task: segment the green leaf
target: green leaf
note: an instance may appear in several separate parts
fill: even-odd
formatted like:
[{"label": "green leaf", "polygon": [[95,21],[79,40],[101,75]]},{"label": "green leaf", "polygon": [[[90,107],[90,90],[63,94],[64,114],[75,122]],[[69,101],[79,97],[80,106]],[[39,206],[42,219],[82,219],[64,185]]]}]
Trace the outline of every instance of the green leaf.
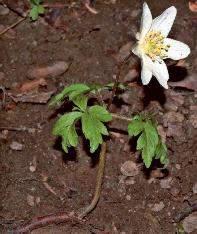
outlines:
[{"label": "green leaf", "polygon": [[145,147],[146,143],[146,136],[144,132],[140,135],[140,136],[137,141],[137,145],[136,149],[139,150],[141,150]]},{"label": "green leaf", "polygon": [[88,97],[84,95],[79,95],[81,96],[78,96],[73,99],[73,103],[78,107],[79,107],[81,111],[85,111],[87,107]]},{"label": "green leaf", "polygon": [[61,135],[65,128],[66,127],[70,126],[71,125],[77,120],[81,117],[82,114],[83,113],[75,111],[77,112],[72,112],[65,114],[59,118],[57,122],[56,122],[54,127],[53,130],[53,134],[56,135]]},{"label": "green leaf", "polygon": [[34,5],[30,11],[29,15],[30,17],[33,21],[37,20],[39,15],[38,10],[38,8],[35,4],[35,7]]},{"label": "green leaf", "polygon": [[103,142],[102,135],[107,135],[109,134],[107,129],[105,125],[101,122],[107,122],[111,120],[112,119],[110,114],[109,113],[105,108],[101,106],[96,105],[86,109],[88,110],[84,113],[83,114],[81,119],[82,123],[82,130],[86,139],[88,139],[90,143],[90,152],[92,153],[96,151],[99,146]]},{"label": "green leaf", "polygon": [[77,112],[72,112],[65,114],[59,118],[55,125],[53,129],[53,133],[54,135],[62,137],[62,146],[63,150],[67,153],[68,151],[68,147],[72,146],[75,147],[77,146],[78,142],[78,136],[75,127],[75,122],[83,115],[81,114],[83,113],[75,111]]},{"label": "green leaf", "polygon": [[137,119],[135,119],[130,122],[132,123],[129,123],[128,128],[129,137],[130,136],[135,136],[139,135],[139,133],[143,131],[144,127],[144,125],[143,121],[139,119],[139,120]]},{"label": "green leaf", "polygon": [[88,93],[86,92],[90,91],[90,87],[84,84],[78,83],[80,84],[73,84],[63,89],[63,91],[55,96],[51,101],[49,105],[61,104],[61,102],[62,102],[64,98],[68,96],[70,101],[75,100],[76,97],[83,94]]},{"label": "green leaf", "polygon": [[155,159],[160,159],[160,162],[163,164],[167,164],[169,161],[167,157],[167,148],[165,144],[166,143],[161,142],[161,139],[160,142],[158,144],[156,148],[156,150],[155,155],[156,153]]},{"label": "green leaf", "polygon": [[[140,135],[137,141],[137,145],[136,149],[141,151],[143,161],[146,167],[149,168],[155,156],[159,141],[159,138],[157,130],[156,124],[148,118],[149,119],[145,119],[145,118],[138,115],[136,115],[128,126],[128,132],[130,136],[136,136]],[[162,157],[159,156],[160,160],[162,159],[164,162],[164,153]],[[158,152],[160,152],[160,148],[158,148]]]},{"label": "green leaf", "polygon": [[78,136],[74,125],[71,125],[68,129],[68,137],[67,135],[68,139],[68,140],[71,146],[76,147],[78,143]]},{"label": "green leaf", "polygon": [[43,6],[41,5],[39,5],[38,8],[38,14],[44,14],[45,10]]},{"label": "green leaf", "polygon": [[95,105],[89,108],[89,113],[97,119],[103,122],[107,122],[112,120],[112,116],[111,115],[106,109],[107,108],[97,105]]}]

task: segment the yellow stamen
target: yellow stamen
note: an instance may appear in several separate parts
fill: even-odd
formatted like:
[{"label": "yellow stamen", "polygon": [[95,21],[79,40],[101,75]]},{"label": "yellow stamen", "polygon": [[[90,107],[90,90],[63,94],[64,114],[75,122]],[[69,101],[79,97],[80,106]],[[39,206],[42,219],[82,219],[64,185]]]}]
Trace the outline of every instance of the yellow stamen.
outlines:
[{"label": "yellow stamen", "polygon": [[154,31],[150,31],[145,37],[143,42],[141,45],[141,47],[146,55],[147,55],[154,61],[159,59],[163,59],[167,57],[167,53],[170,46],[165,44],[164,43],[164,38],[165,38],[161,33],[161,32]]}]

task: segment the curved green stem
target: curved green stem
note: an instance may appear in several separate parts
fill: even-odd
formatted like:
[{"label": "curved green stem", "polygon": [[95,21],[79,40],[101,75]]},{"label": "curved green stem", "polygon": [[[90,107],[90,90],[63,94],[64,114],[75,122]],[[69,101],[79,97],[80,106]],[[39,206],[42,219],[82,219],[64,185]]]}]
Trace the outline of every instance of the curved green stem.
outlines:
[{"label": "curved green stem", "polygon": [[82,219],[88,215],[92,210],[94,210],[99,200],[101,191],[103,178],[104,174],[105,164],[106,152],[107,146],[106,142],[103,142],[100,153],[99,158],[99,162],[97,176],[96,186],[94,196],[90,204],[86,207],[83,210],[79,215],[78,217],[81,219]]}]

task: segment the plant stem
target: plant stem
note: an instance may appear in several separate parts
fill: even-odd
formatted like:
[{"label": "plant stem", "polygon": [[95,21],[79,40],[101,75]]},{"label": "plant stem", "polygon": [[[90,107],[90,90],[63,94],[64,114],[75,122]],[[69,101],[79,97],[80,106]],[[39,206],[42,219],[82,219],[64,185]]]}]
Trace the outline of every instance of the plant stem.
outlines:
[{"label": "plant stem", "polygon": [[132,121],[132,118],[130,118],[123,116],[112,113],[111,112],[112,117],[116,119],[128,121],[128,122]]},{"label": "plant stem", "polygon": [[94,196],[90,204],[85,208],[83,210],[79,215],[78,217],[81,219],[82,219],[87,216],[87,214],[91,212],[96,206],[99,200],[101,191],[103,178],[105,166],[106,152],[107,146],[106,142],[103,142],[100,153],[99,158],[99,162],[97,176],[96,186]]},{"label": "plant stem", "polygon": [[119,83],[121,72],[123,66],[128,60],[131,56],[132,54],[132,52],[131,52],[120,62],[119,62],[117,66],[118,66],[118,70],[116,75],[116,79],[114,83],[114,85],[112,89],[112,94],[107,107],[109,110],[112,103],[116,93],[117,88]]}]

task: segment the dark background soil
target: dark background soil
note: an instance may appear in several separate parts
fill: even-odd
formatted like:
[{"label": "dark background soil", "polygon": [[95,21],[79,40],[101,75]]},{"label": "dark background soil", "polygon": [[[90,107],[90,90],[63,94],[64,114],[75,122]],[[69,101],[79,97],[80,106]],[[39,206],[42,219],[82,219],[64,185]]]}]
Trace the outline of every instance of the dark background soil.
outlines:
[{"label": "dark background soil", "polygon": [[[177,226],[173,222],[173,217],[188,204],[184,200],[194,201],[196,197],[192,190],[197,178],[196,161],[196,109],[196,92],[180,89],[164,91],[154,80],[147,88],[137,85],[127,92],[128,105],[124,105],[120,107],[114,106],[113,110],[129,116],[139,111],[150,111],[154,113],[159,123],[169,132],[169,124],[165,125],[165,121],[171,121],[176,126],[174,131],[167,137],[168,152],[170,163],[164,173],[159,169],[151,168],[163,175],[159,178],[149,171],[141,169],[138,175],[128,181],[123,180],[120,168],[123,163],[129,160],[136,161],[136,154],[133,145],[130,149],[126,135],[111,138],[108,142],[108,148],[106,170],[101,198],[97,207],[87,218],[86,225],[75,225],[67,224],[55,225],[33,231],[32,233],[164,233],[175,233]],[[6,138],[1,137],[0,162],[1,185],[0,194],[0,215],[1,233],[7,233],[7,230],[17,225],[18,220],[27,220],[33,217],[61,211],[73,212],[88,204],[91,199],[94,190],[97,168],[97,155],[91,156],[81,146],[76,157],[63,153],[55,137],[50,133],[57,117],[51,118],[54,110],[45,105],[22,103],[16,105],[0,111],[0,126],[16,127],[25,126],[33,131],[8,131]],[[95,1],[94,7],[99,11],[97,15],[92,14],[86,10],[81,2],[77,0],[76,7],[64,9],[64,19],[66,23],[67,31],[56,29],[45,23],[43,17],[33,24],[27,19],[14,29],[17,33],[14,39],[10,39],[4,36],[0,38],[0,71],[6,75],[0,82],[8,90],[13,90],[19,85],[29,80],[26,75],[29,68],[37,66],[45,66],[57,61],[73,62],[67,72],[56,78],[47,78],[47,90],[60,90],[66,85],[77,82],[100,83],[105,84],[113,81],[113,76],[115,72],[115,61],[112,55],[128,42],[135,43],[135,34],[139,27],[141,11],[143,1],[131,0],[118,1],[114,4],[109,1]],[[183,74],[193,75],[197,61],[195,60],[196,46],[195,32],[196,28],[195,14],[188,9],[188,1],[182,0],[168,0],[162,1],[152,0],[148,1],[154,17],[173,4],[178,10],[178,14],[170,36],[188,44],[191,48],[192,53],[185,61],[184,74],[179,67],[171,68],[171,80],[177,80],[184,79]],[[19,17],[11,11],[8,15],[0,16],[0,24],[10,25]],[[123,78],[139,61],[134,55],[123,71]],[[23,145],[23,149],[19,151],[11,150],[10,145],[15,140]],[[171,105],[173,101],[167,97],[176,92],[182,103]],[[164,207],[161,211],[153,212],[150,207],[163,201]],[[160,182],[168,178],[173,179],[168,188],[161,188]],[[125,123],[115,121],[113,126],[126,129]],[[35,172],[30,172],[30,166],[33,161],[37,163]],[[55,193],[49,192],[44,183],[45,179]],[[12,101],[8,99],[6,105],[13,105]],[[10,220],[10,224],[5,224],[1,220]],[[75,1],[66,1],[70,4]],[[6,133],[1,130],[1,135]]]}]

